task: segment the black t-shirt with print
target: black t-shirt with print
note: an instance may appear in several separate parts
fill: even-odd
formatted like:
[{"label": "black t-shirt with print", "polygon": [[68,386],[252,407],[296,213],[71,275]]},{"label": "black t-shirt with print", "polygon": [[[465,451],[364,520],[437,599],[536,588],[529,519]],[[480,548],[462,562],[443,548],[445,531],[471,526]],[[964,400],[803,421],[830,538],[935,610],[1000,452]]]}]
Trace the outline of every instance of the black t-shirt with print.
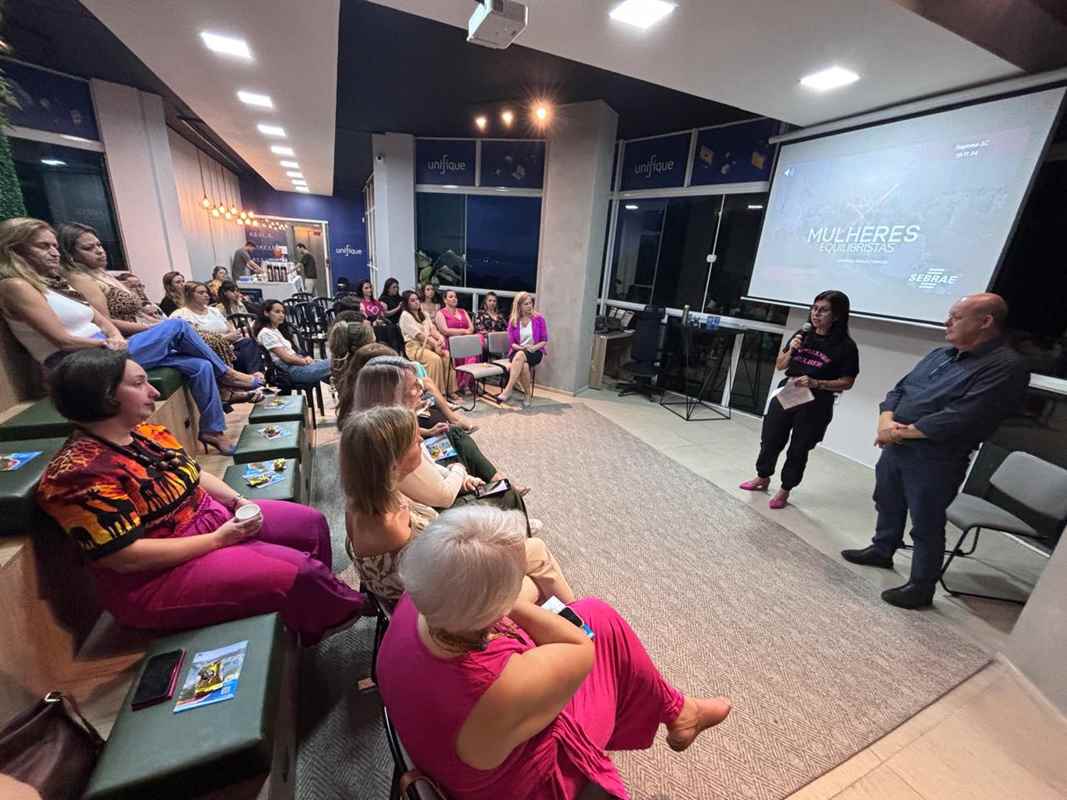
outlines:
[{"label": "black t-shirt with print", "polygon": [[[805,341],[794,353],[784,373],[790,377],[805,375],[818,380],[832,380],[845,377],[856,377],[859,372],[859,362],[857,345],[849,336],[821,336],[813,331],[807,334]],[[793,336],[786,340],[786,351]],[[802,336],[804,331],[798,331]]]}]

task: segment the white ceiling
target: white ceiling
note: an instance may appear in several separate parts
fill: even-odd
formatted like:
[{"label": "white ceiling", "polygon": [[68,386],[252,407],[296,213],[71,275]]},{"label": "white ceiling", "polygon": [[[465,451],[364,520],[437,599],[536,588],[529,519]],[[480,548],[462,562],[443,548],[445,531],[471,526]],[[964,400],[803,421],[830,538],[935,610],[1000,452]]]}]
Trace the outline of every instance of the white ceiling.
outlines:
[{"label": "white ceiling", "polygon": [[[888,0],[678,0],[675,11],[645,32],[609,18],[608,11],[621,0],[528,0],[528,26],[516,43],[795,124],[805,126],[932,94],[1019,74],[1019,68]],[[465,28],[475,3],[470,0],[372,0],[378,4]],[[863,76],[859,82],[823,95],[799,87],[800,77],[834,64],[849,68]]]},{"label": "white ceiling", "polygon": [[[180,2],[140,0],[82,0],[83,4],[275,189],[291,192],[292,185],[279,161],[290,157],[274,155],[269,146],[280,143],[292,147],[312,194],[332,195],[338,48],[339,0],[315,0],[298,4],[284,0],[184,0]],[[220,56],[204,48],[198,33],[203,30],[245,38],[253,54],[253,62]],[[239,89],[270,95],[274,102],[274,111],[243,105],[235,95]],[[287,134],[285,141],[264,136],[255,128],[259,121],[282,126]]]}]

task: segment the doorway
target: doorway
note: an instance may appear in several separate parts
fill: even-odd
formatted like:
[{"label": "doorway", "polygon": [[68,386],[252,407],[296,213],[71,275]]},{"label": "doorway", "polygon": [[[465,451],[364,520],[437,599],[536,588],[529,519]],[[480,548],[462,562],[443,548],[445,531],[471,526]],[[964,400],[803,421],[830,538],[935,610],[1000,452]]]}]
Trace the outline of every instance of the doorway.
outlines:
[{"label": "doorway", "polygon": [[315,294],[320,296],[333,294],[330,290],[332,283],[330,279],[329,268],[326,258],[326,249],[323,225],[311,223],[293,223],[292,230],[294,252],[296,244],[301,243],[305,245],[310,255],[314,258],[317,269],[317,277],[315,281]]}]

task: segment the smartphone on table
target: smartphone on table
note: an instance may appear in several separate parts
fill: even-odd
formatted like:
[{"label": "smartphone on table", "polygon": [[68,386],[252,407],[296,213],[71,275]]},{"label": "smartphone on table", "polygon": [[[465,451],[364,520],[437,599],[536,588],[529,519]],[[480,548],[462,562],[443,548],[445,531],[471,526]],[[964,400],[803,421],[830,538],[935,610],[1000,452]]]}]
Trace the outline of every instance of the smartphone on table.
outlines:
[{"label": "smartphone on table", "polygon": [[131,707],[134,711],[166,701],[173,696],[181,666],[184,659],[185,650],[179,649],[153,656],[146,664],[131,702]]}]

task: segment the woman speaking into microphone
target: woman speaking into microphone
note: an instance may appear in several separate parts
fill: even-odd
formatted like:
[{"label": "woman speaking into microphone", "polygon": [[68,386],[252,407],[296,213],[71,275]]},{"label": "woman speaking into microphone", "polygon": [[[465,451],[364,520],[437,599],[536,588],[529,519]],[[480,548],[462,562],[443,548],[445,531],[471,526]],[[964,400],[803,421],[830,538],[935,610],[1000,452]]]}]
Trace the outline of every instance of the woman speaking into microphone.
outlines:
[{"label": "woman speaking into microphone", "polygon": [[[771,399],[763,421],[760,452],[756,462],[757,477],[740,484],[740,488],[751,491],[766,491],[781,451],[788,445],[786,460],[781,473],[781,489],[768,501],[771,510],[786,507],[791,490],[801,482],[810,450],[821,441],[832,418],[835,395],[852,387],[859,370],[858,349],[849,332],[850,301],[841,291],[829,290],[816,295],[810,311],[809,320],[776,359],[776,369],[785,371],[786,376],[779,385],[792,384],[784,396],[785,404],[777,394]],[[805,399],[803,389],[810,390],[811,398]]]}]

